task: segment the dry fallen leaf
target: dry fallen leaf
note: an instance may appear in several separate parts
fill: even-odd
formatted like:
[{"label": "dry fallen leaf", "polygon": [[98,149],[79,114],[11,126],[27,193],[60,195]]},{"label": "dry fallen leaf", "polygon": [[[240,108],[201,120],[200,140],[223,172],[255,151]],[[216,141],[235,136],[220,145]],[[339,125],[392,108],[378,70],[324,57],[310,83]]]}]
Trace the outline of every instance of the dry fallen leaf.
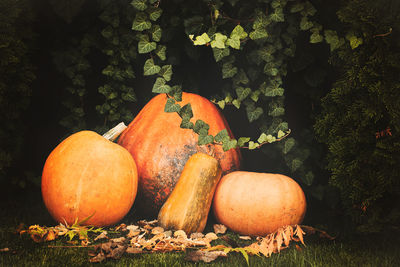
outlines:
[{"label": "dry fallen leaf", "polygon": [[56,239],[57,235],[53,230],[49,230],[45,236],[44,241],[51,241]]},{"label": "dry fallen leaf", "polygon": [[108,238],[107,233],[108,235],[107,231],[102,231],[104,232],[101,232],[98,236],[94,238],[94,241],[96,241],[100,239]]},{"label": "dry fallen leaf", "polygon": [[309,226],[301,225],[301,229],[302,229],[308,234],[316,234],[314,233],[319,232],[319,237],[326,238],[330,240],[335,240],[333,239],[337,238],[330,235],[325,231],[315,228]]},{"label": "dry fallen leaf", "polygon": [[218,239],[218,237],[215,233],[211,232],[209,234],[208,232],[205,236],[205,239],[212,241]]},{"label": "dry fallen leaf", "polygon": [[164,232],[166,238],[167,237],[171,237],[172,236],[172,232],[173,231],[169,230]]},{"label": "dry fallen leaf", "polygon": [[108,255],[106,255],[107,258],[118,259],[120,259],[125,252],[128,246],[127,245],[123,245],[117,244],[116,247],[114,247]]},{"label": "dry fallen leaf", "polygon": [[126,226],[126,229],[130,231],[135,231],[139,230],[139,226],[137,225],[130,225]]},{"label": "dry fallen leaf", "polygon": [[122,237],[110,239],[110,241],[114,242],[115,243],[122,243],[126,241],[126,238],[122,236]]},{"label": "dry fallen leaf", "polygon": [[203,233],[195,232],[197,233],[193,233],[190,235],[190,239],[199,239],[204,237],[204,234]]},{"label": "dry fallen leaf", "polygon": [[157,226],[158,227],[154,227],[151,231],[151,235],[152,234],[156,235],[164,232],[164,228]]},{"label": "dry fallen leaf", "polygon": [[227,257],[227,255],[225,252],[221,251],[210,251],[197,250],[187,253],[185,260],[196,262],[202,261],[208,263],[215,260],[219,257]]},{"label": "dry fallen leaf", "polygon": [[214,224],[213,226],[215,234],[222,234],[226,233],[227,229],[227,227],[225,225],[221,224]]},{"label": "dry fallen leaf", "polygon": [[294,233],[299,239],[302,244],[305,245],[304,243],[303,236],[305,233],[300,227],[299,225],[296,225],[296,229],[295,229]]},{"label": "dry fallen leaf", "polygon": [[249,236],[239,236],[239,239],[246,240],[251,240],[251,237]]},{"label": "dry fallen leaf", "polygon": [[174,232],[173,236],[179,238],[179,237],[182,238],[187,239],[187,237],[186,233],[182,230],[178,230]]},{"label": "dry fallen leaf", "polygon": [[103,252],[102,251],[100,252],[95,256],[89,259],[90,262],[93,263],[97,263],[101,262],[106,259],[106,258]]}]

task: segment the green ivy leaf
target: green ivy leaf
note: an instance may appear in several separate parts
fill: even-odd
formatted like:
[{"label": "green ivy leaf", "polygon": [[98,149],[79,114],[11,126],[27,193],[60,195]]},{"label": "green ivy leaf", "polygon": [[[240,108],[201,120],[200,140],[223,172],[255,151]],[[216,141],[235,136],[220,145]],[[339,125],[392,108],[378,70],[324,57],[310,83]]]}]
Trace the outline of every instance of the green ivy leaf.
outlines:
[{"label": "green ivy leaf", "polygon": [[237,87],[236,89],[236,93],[238,97],[238,100],[243,100],[249,96],[251,92],[251,89],[249,88]]},{"label": "green ivy leaf", "polygon": [[166,60],[166,46],[162,45],[159,45],[156,50],[155,52],[158,57],[163,61]]},{"label": "green ivy leaf", "polygon": [[170,86],[166,84],[166,80],[164,78],[158,77],[155,82],[152,91],[154,93],[169,93],[171,91],[171,87]]},{"label": "green ivy leaf", "polygon": [[262,133],[258,139],[257,141],[258,143],[262,143],[266,141],[267,141],[267,135],[264,133]]},{"label": "green ivy leaf", "polygon": [[244,30],[242,26],[241,25],[237,25],[232,31],[230,37],[232,39],[238,39],[240,40],[246,38],[248,35]]},{"label": "green ivy leaf", "polygon": [[205,145],[213,143],[214,139],[215,138],[211,135],[199,135],[198,140],[198,145]]},{"label": "green ivy leaf", "polygon": [[216,142],[223,142],[225,140],[230,140],[229,134],[228,133],[226,129],[221,130],[214,138]]},{"label": "green ivy leaf", "polygon": [[233,105],[238,109],[240,109],[241,101],[237,100],[239,99],[234,99],[232,102]]},{"label": "green ivy leaf", "polygon": [[[114,72],[114,66],[110,65],[107,66],[107,67],[102,70],[102,74],[108,76],[113,76]],[[75,85],[79,85],[80,83],[75,82]]]},{"label": "green ivy leaf", "polygon": [[204,45],[210,42],[211,40],[208,35],[207,33],[203,33],[202,35],[196,37],[194,41],[193,39],[193,35],[189,35],[190,39],[193,41],[194,45]]},{"label": "green ivy leaf", "polygon": [[269,37],[268,36],[268,31],[267,33],[266,29],[262,28],[257,28],[251,32],[250,33],[249,37],[251,38],[249,39],[255,40],[265,38]]},{"label": "green ivy leaf", "polygon": [[217,62],[218,62],[223,58],[227,56],[229,56],[230,52],[230,49],[228,48],[221,49],[219,48],[213,48],[212,51],[213,49],[213,54],[216,61]]},{"label": "green ivy leaf", "polygon": [[300,22],[300,29],[304,31],[307,30],[311,29],[313,27],[313,23],[307,19],[309,18],[305,16],[303,17],[302,18]]},{"label": "green ivy leaf", "polygon": [[258,11],[257,13],[256,11],[256,16],[252,27],[253,27],[254,30],[261,28],[264,28],[269,25],[270,21],[270,20],[262,11]]},{"label": "green ivy leaf", "polygon": [[243,147],[245,143],[249,142],[251,138],[249,137],[240,137],[238,140],[237,144],[239,147]]},{"label": "green ivy leaf", "polygon": [[229,38],[226,42],[226,44],[235,49],[240,49],[240,39],[234,38]]},{"label": "green ivy leaf", "polygon": [[304,1],[304,8],[301,12],[302,15],[305,16],[314,16],[317,11],[313,5],[312,5],[310,1],[306,1],[305,3]]},{"label": "green ivy leaf", "polygon": [[142,31],[150,29],[152,25],[147,16],[146,13],[140,12],[141,13],[137,13],[132,26],[132,30],[138,31]]},{"label": "green ivy leaf", "polygon": [[290,12],[293,13],[299,12],[303,10],[304,8],[304,3],[300,2],[297,2],[293,4],[290,8]]},{"label": "green ivy leaf", "polygon": [[151,29],[151,32],[152,38],[155,42],[159,42],[161,39],[162,35],[162,31],[160,26],[158,25],[153,25]]},{"label": "green ivy leaf", "polygon": [[292,161],[290,165],[290,168],[292,172],[294,172],[304,163],[299,159],[297,158],[293,160]]},{"label": "green ivy leaf", "polygon": [[153,59],[147,59],[144,65],[144,75],[147,76],[156,74],[160,72],[161,68],[160,66],[154,64],[154,63]]},{"label": "green ivy leaf", "polygon": [[177,101],[179,102],[182,101],[182,90],[181,86],[177,85],[173,86],[169,94],[170,95]]},{"label": "green ivy leaf", "polygon": [[195,124],[193,129],[195,133],[197,133],[199,135],[207,136],[210,126],[202,120],[197,120]]},{"label": "green ivy leaf", "polygon": [[217,48],[221,49],[225,48],[225,43],[228,37],[220,33],[216,33],[212,42],[211,40],[211,47],[213,48]]},{"label": "green ivy leaf", "polygon": [[277,22],[281,22],[285,21],[284,14],[282,8],[276,8],[274,13],[271,14],[270,17],[272,21]]},{"label": "green ivy leaf", "polygon": [[280,73],[279,72],[278,68],[277,68],[273,66],[270,63],[266,63],[264,67],[264,70],[263,70],[265,74],[272,76],[276,76]]},{"label": "green ivy leaf", "polygon": [[223,100],[221,100],[217,102],[218,106],[222,109],[224,109],[225,105],[225,101]]},{"label": "green ivy leaf", "polygon": [[246,109],[246,111],[249,122],[252,122],[258,119],[263,113],[263,109],[260,107],[255,108],[250,106],[247,106]]},{"label": "green ivy leaf", "polygon": [[149,18],[153,21],[157,21],[160,17],[161,16],[163,11],[161,10],[163,9],[159,8],[152,7],[149,11],[148,9],[149,14]]},{"label": "green ivy leaf", "polygon": [[285,133],[281,130],[279,130],[277,134],[277,138],[279,139],[285,136]]},{"label": "green ivy leaf", "polygon": [[268,114],[273,117],[283,116],[285,112],[285,109],[281,107],[277,107],[275,108],[271,111]]},{"label": "green ivy leaf", "polygon": [[313,182],[314,178],[314,174],[310,171],[302,177],[302,181],[308,186],[311,186]]},{"label": "green ivy leaf", "polygon": [[257,102],[259,98],[259,96],[261,92],[258,90],[254,91],[253,91],[250,97],[254,102]]},{"label": "green ivy leaf", "polygon": [[140,11],[142,11],[146,10],[147,6],[146,4],[147,0],[133,0],[131,3],[132,6],[136,9]]},{"label": "green ivy leaf", "polygon": [[284,95],[284,89],[280,87],[277,87],[269,86],[265,88],[265,90],[264,95],[269,97],[282,96]]},{"label": "green ivy leaf", "polygon": [[227,78],[231,78],[232,77],[236,74],[238,70],[236,66],[235,68],[231,63],[224,63],[222,67],[222,77],[223,79]]},{"label": "green ivy leaf", "polygon": [[170,81],[173,73],[172,69],[172,65],[165,65],[163,66],[162,66],[158,74],[163,77],[166,81]]},{"label": "green ivy leaf", "polygon": [[286,0],[285,2],[281,0],[273,0],[271,4],[271,7],[274,9],[281,8],[286,4]]},{"label": "green ivy leaf", "polygon": [[363,43],[363,39],[361,38],[359,38],[353,34],[350,34],[346,35],[346,38],[350,43],[351,48],[354,49],[356,48]]},{"label": "green ivy leaf", "polygon": [[155,42],[145,41],[147,40],[140,40],[138,44],[138,50],[139,54],[149,53],[150,52],[156,49],[157,45]]},{"label": "green ivy leaf", "polygon": [[333,51],[339,47],[341,46],[341,42],[339,37],[336,31],[330,30],[325,30],[324,33],[326,42],[330,45],[330,50]]},{"label": "green ivy leaf", "polygon": [[234,84],[243,84],[245,85],[249,83],[249,79],[246,74],[244,70],[242,69],[240,69],[238,73],[234,76],[233,80]]},{"label": "green ivy leaf", "polygon": [[232,102],[233,99],[230,93],[227,93],[226,97],[225,97],[224,101],[228,103]]},{"label": "green ivy leaf", "polygon": [[133,102],[135,102],[137,100],[135,94],[133,92],[130,92],[126,93],[122,93],[122,95],[121,96],[124,101]]},{"label": "green ivy leaf", "polygon": [[320,32],[315,32],[311,34],[310,39],[310,43],[318,43],[323,41],[323,36],[318,33]]},{"label": "green ivy leaf", "polygon": [[193,129],[194,126],[192,122],[190,122],[190,118],[186,117],[184,117],[183,116],[182,121],[180,125],[181,128],[188,129]]},{"label": "green ivy leaf", "polygon": [[249,141],[249,149],[252,150],[257,148],[261,145],[259,143],[251,141]]},{"label": "green ivy leaf", "polygon": [[185,105],[184,105],[180,110],[178,114],[179,114],[182,119],[188,118],[190,120],[193,116],[192,107],[191,109],[191,104],[189,103]]},{"label": "green ivy leaf", "polygon": [[164,108],[164,111],[168,113],[177,112],[179,112],[181,108],[179,104],[176,104],[175,100],[171,98],[168,98]]},{"label": "green ivy leaf", "polygon": [[237,140],[235,139],[232,139],[228,140],[224,140],[222,144],[223,151],[227,151],[233,148],[236,148],[237,142]]},{"label": "green ivy leaf", "polygon": [[283,149],[284,150],[282,150],[284,154],[286,154],[294,147],[295,143],[295,139],[293,138],[289,138],[284,142]]}]

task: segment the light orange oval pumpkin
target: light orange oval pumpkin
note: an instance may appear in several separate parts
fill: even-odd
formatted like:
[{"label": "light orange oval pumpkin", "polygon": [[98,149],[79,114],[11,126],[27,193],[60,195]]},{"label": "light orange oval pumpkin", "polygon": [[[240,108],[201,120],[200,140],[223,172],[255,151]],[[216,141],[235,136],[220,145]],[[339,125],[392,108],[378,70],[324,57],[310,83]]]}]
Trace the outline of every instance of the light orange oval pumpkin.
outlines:
[{"label": "light orange oval pumpkin", "polygon": [[305,216],[306,208],[306,201],[304,193],[298,183],[289,177],[280,174],[262,173],[240,171],[236,171],[228,174],[223,177],[218,185],[214,196],[213,205],[213,210],[216,220],[220,223],[225,225],[233,231],[243,235],[258,236],[264,236],[275,231],[280,227],[288,225],[300,224]]},{"label": "light orange oval pumpkin", "polygon": [[45,205],[52,216],[57,222],[72,224],[76,221],[80,221],[89,218],[84,225],[104,226],[114,224],[123,218],[129,211],[135,199],[138,179],[136,165],[129,152],[120,146],[91,131],[81,131],[70,136],[60,143],[50,154],[45,163],[42,175],[42,195]]},{"label": "light orange oval pumpkin", "polygon": [[[127,149],[132,155],[137,165],[139,178],[138,196],[140,195],[141,208],[149,215],[156,215],[163,204],[172,191],[179,178],[183,168],[189,157],[198,151],[207,153],[212,151],[219,162],[224,174],[239,169],[241,156],[239,149],[234,149],[224,152],[221,145],[197,146],[198,135],[190,129],[179,128],[182,120],[178,113],[165,113],[164,109],[167,98],[167,94],[159,94],[150,100],[130,124],[127,129],[120,137],[118,143]],[[209,134],[214,135],[226,128],[230,136],[234,137],[225,119],[216,106],[204,97],[194,94],[184,92],[182,96],[181,107],[190,102],[194,116],[191,120],[194,124],[198,118],[209,124]]]},{"label": "light orange oval pumpkin", "polygon": [[158,222],[164,229],[184,230],[186,234],[197,232],[203,232],[206,225],[209,212],[216,187],[221,177],[221,168],[217,160],[212,156],[202,153],[197,153],[192,155],[186,163],[179,179],[172,192],[162,207],[158,215]]}]

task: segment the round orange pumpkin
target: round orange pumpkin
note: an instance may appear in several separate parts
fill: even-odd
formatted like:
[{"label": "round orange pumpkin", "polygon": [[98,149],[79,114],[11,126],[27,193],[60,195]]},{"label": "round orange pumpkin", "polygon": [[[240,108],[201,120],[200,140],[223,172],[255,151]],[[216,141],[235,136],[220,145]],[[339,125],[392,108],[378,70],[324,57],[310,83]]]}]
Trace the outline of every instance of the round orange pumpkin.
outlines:
[{"label": "round orange pumpkin", "polygon": [[[118,143],[127,149],[132,155],[137,165],[139,178],[139,192],[141,205],[145,210],[144,212],[153,215],[157,213],[174,188],[186,162],[190,156],[198,152],[204,152],[209,153],[211,150],[221,166],[223,174],[239,169],[241,156],[239,149],[234,149],[224,152],[221,145],[211,145],[200,147],[197,144],[199,136],[190,129],[179,128],[182,120],[178,113],[165,113],[164,109],[167,99],[167,94],[159,94],[150,100],[128,126],[128,128],[121,136]],[[216,106],[204,97],[194,94],[184,92],[180,103],[181,107],[190,102],[194,116],[190,121],[195,122],[198,118],[209,124],[209,134],[214,135],[226,128],[230,136],[234,137],[225,119]]]},{"label": "round orange pumpkin", "polygon": [[63,141],[51,152],[45,163],[42,175],[42,194],[45,205],[52,216],[58,222],[71,224],[89,218],[84,225],[104,226],[114,224],[123,218],[129,211],[136,197],[138,179],[136,165],[130,153],[122,147],[91,131],[81,131],[70,136]]},{"label": "round orange pumpkin", "polygon": [[258,236],[264,236],[275,231],[282,226],[300,224],[305,216],[306,208],[306,201],[304,193],[300,186],[292,179],[284,175],[278,174],[238,171],[227,174],[223,177],[218,185],[214,196],[213,205],[213,210],[216,220],[220,223],[225,225],[233,231],[243,235]]}]

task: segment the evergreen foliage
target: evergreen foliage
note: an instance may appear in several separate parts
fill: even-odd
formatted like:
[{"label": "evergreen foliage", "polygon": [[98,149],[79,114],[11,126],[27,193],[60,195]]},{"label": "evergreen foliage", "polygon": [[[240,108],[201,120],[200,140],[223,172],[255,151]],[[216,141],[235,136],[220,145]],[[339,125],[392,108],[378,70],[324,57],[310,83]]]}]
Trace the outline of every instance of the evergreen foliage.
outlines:
[{"label": "evergreen foliage", "polygon": [[[328,145],[328,169],[333,173],[329,183],[340,189],[344,206],[348,213],[353,219],[360,231],[379,231],[398,226],[400,222],[400,181],[399,177],[400,147],[400,45],[398,36],[400,29],[400,5],[398,1],[391,1],[353,0],[345,2],[338,12],[338,17],[344,24],[344,29],[348,42],[332,53],[332,62],[340,72],[340,76],[329,93],[322,101],[323,111],[315,125],[315,129],[320,141]],[[355,39],[351,36],[359,36]]]},{"label": "evergreen foliage", "polygon": [[[31,85],[35,77],[30,55],[32,47],[33,35],[31,25],[33,18],[29,1],[21,0],[17,1],[11,0],[0,1],[0,125],[0,179],[14,168],[18,168],[15,165],[15,159],[20,158],[23,151],[23,140],[26,126],[23,120],[24,114],[29,106],[31,93]],[[13,177],[8,177],[12,181]],[[15,183],[17,179],[13,179]]]}]

